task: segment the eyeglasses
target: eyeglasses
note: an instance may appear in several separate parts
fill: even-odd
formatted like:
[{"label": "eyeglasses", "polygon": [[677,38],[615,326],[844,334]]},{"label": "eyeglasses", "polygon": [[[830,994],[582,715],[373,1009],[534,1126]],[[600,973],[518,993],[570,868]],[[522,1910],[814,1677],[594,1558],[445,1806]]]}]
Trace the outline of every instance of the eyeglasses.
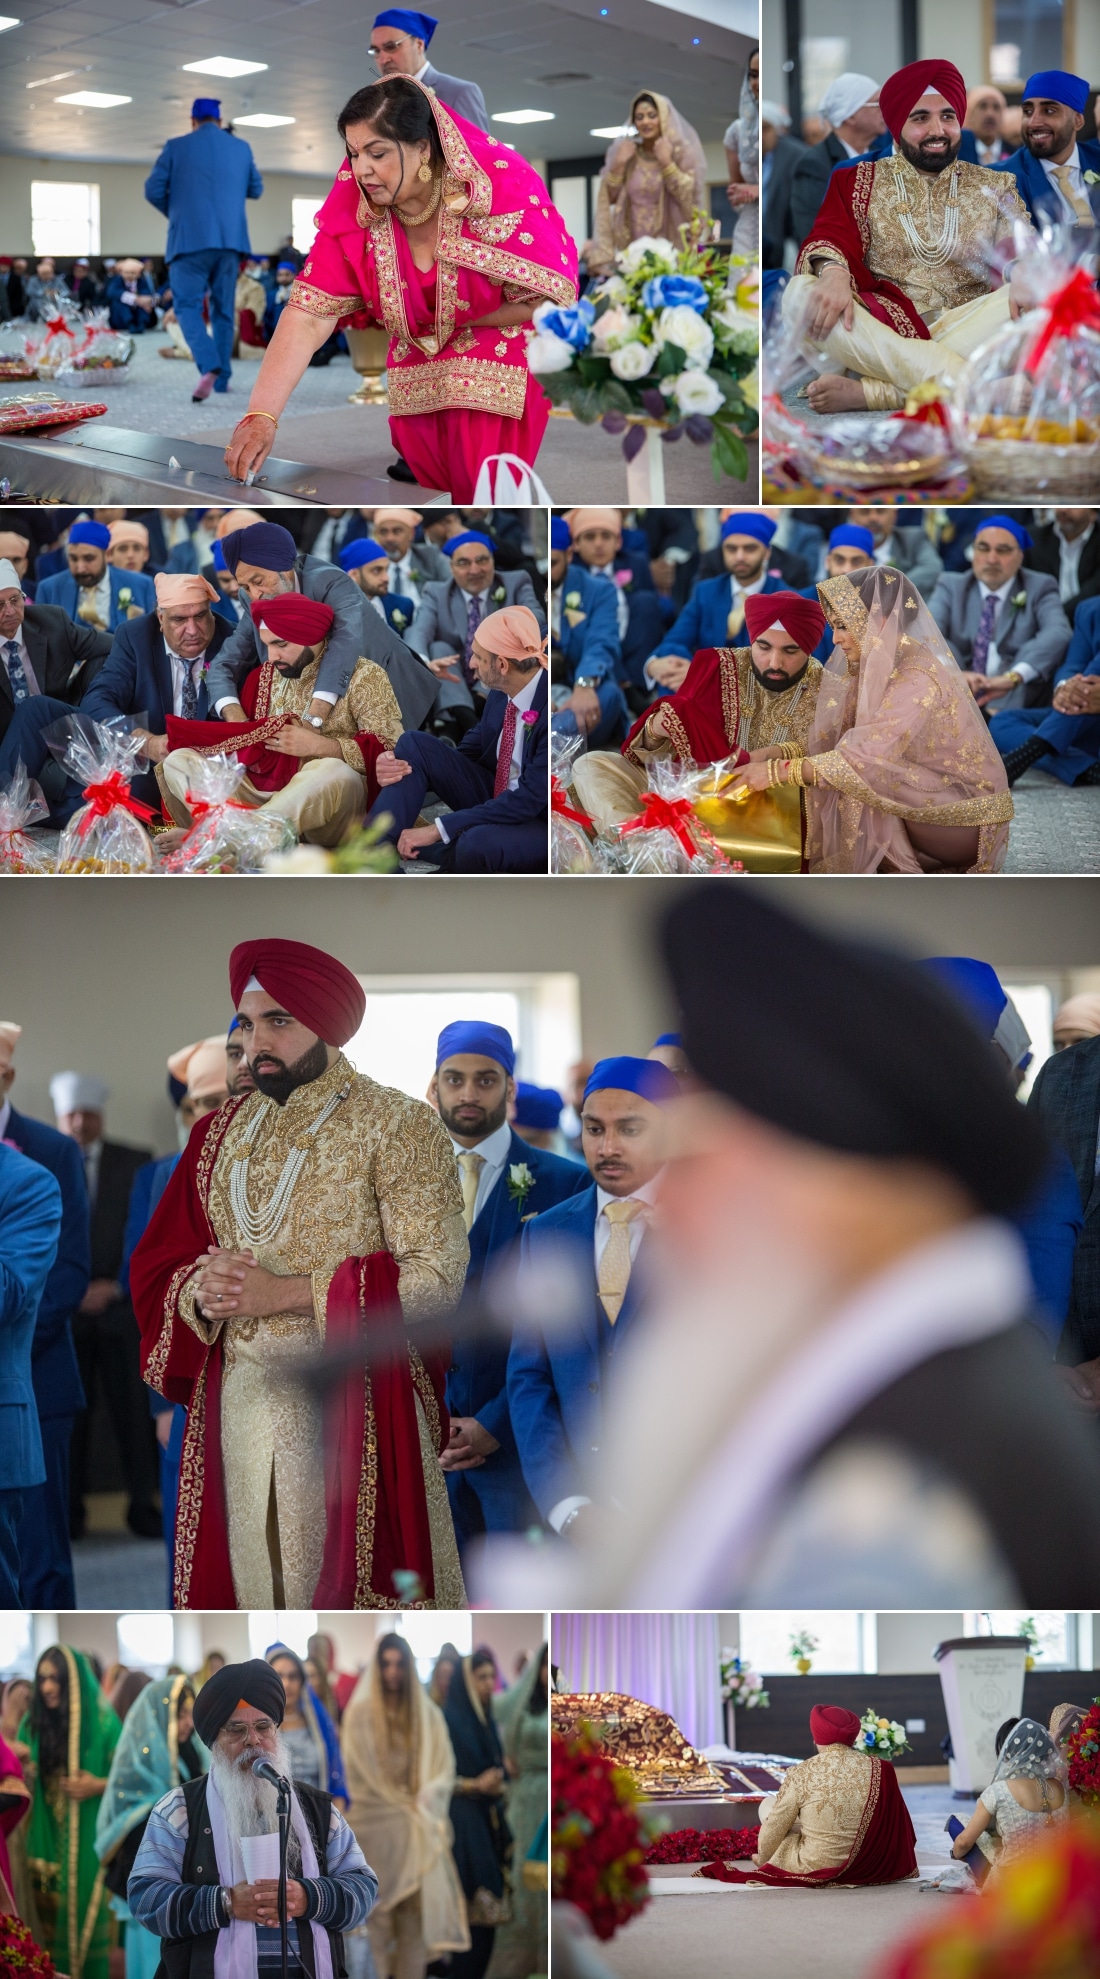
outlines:
[{"label": "eyeglasses", "polygon": [[380,55],[393,53],[412,37],[405,35],[381,44],[370,44],[367,52],[372,58],[376,58]]}]

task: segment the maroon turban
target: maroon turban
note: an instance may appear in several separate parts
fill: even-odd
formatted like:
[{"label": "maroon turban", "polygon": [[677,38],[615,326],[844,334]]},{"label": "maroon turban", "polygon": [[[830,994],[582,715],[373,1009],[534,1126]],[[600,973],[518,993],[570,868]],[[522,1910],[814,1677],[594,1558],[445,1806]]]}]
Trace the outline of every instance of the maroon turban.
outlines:
[{"label": "maroon turban", "polygon": [[745,617],[750,636],[753,641],[777,623],[781,625],[804,653],[811,654],[823,636],[826,628],[825,614],[816,599],[806,599],[794,592],[779,591],[770,593],[754,593],[745,599]]},{"label": "maroon turban", "polygon": [[297,592],[289,592],[251,604],[251,615],[256,628],[266,624],[280,639],[301,646],[312,646],[326,639],[334,622],[334,612],[326,604],[312,600]]},{"label": "maroon turban", "polygon": [[933,58],[911,63],[889,77],[880,89],[879,102],[883,117],[893,138],[898,142],[903,126],[925,92],[930,89],[942,94],[955,111],[961,127],[966,114],[967,102],[966,85],[957,67],[948,60]]},{"label": "maroon turban", "polygon": [[811,1737],[816,1745],[842,1744],[852,1746],[860,1733],[861,1727],[860,1719],[852,1712],[842,1707],[830,1706],[816,1706],[811,1709],[810,1720]]},{"label": "maroon turban", "polygon": [[255,977],[267,993],[278,999],[280,1006],[328,1044],[342,1047],[356,1034],[365,1013],[365,995],[356,977],[339,960],[321,950],[296,941],[272,938],[240,942],[231,953],[229,968],[231,994],[236,1008],[250,980]]}]

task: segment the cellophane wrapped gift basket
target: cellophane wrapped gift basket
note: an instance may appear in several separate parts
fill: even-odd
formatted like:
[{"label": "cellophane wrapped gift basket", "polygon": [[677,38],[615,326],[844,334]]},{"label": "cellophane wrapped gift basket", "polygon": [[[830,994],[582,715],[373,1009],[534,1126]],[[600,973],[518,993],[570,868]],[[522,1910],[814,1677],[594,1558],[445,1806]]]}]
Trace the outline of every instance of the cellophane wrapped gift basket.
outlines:
[{"label": "cellophane wrapped gift basket", "polygon": [[156,815],[153,808],[135,799],[129,787],[144,747],[144,735],[122,722],[97,723],[78,711],[52,724],[43,733],[52,752],[68,775],[80,783],[85,801],[61,834],[56,871],[63,874],[142,874],[151,871],[153,860],[151,839],[145,827]]},{"label": "cellophane wrapped gift basket", "polygon": [[291,822],[264,807],[251,807],[241,802],[237,794],[248,772],[235,756],[218,754],[196,758],[185,798],[193,823],[185,838],[161,859],[158,869],[166,873],[260,873],[271,856],[287,852],[296,842],[296,833]]},{"label": "cellophane wrapped gift basket", "polygon": [[0,790],[0,875],[33,875],[53,871],[54,858],[46,847],[31,836],[32,828],[48,821],[49,812],[40,790],[29,778],[25,765],[20,761],[9,783]]},{"label": "cellophane wrapped gift basket", "polygon": [[551,870],[557,874],[585,874],[595,871],[591,841],[592,821],[584,811],[572,786],[574,765],[578,757],[586,749],[586,737],[580,733],[569,735],[556,732],[551,729]]}]

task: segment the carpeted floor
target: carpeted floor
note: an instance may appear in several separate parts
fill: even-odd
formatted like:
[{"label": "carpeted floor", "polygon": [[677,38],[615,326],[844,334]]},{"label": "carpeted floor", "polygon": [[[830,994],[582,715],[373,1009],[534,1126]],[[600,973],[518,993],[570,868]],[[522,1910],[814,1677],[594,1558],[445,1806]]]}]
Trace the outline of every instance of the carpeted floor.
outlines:
[{"label": "carpeted floor", "polygon": [[163,1541],[139,1539],[127,1532],[111,1533],[91,1533],[73,1545],[77,1605],[79,1609],[139,1610],[164,1608],[168,1604],[167,1553]]},{"label": "carpeted floor", "polygon": [[1079,875],[1100,873],[1100,787],[1070,787],[1036,769],[1030,769],[1014,787],[1015,815],[1010,830],[1005,874]]}]

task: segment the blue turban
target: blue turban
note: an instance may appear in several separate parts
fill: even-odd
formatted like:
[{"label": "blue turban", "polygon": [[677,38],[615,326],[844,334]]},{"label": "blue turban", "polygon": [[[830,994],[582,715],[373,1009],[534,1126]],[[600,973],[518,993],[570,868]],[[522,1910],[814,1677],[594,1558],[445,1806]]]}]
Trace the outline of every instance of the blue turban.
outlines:
[{"label": "blue turban", "polygon": [[88,544],[106,551],[110,543],[110,530],[103,524],[94,520],[76,522],[69,531],[68,541],[70,545]]},{"label": "blue turban", "polygon": [[596,1065],[585,1087],[584,1100],[594,1093],[610,1089],[632,1092],[654,1103],[679,1096],[680,1086],[675,1077],[661,1062],[629,1056],[602,1059]]},{"label": "blue turban", "polygon": [[240,1017],[235,1014],[228,1028],[227,1037],[231,1037],[236,1030],[240,1029]]},{"label": "blue turban", "polygon": [[191,112],[192,119],[196,120],[211,119],[220,120],[221,110],[220,100],[205,98],[198,98],[193,101]]},{"label": "blue turban", "polygon": [[176,1079],[170,1072],[167,1078],[167,1088],[170,1101],[174,1109],[178,1109],[187,1091],[186,1083]]},{"label": "blue turban", "polygon": [[436,1056],[436,1070],[447,1059],[461,1055],[475,1055],[489,1058],[500,1064],[510,1077],[514,1072],[515,1050],[511,1036],[504,1027],[491,1023],[475,1021],[458,1021],[446,1026],[439,1035]]},{"label": "blue turban", "polygon": [[833,529],[829,538],[829,549],[844,547],[852,547],[862,550],[869,556],[873,556],[875,547],[874,538],[870,530],[856,525],[844,524]]},{"label": "blue turban", "polygon": [[366,564],[388,558],[388,553],[382,544],[368,537],[360,537],[346,545],[339,553],[338,561],[345,572],[350,572]]},{"label": "blue turban", "polygon": [[478,531],[465,531],[448,540],[442,547],[445,554],[450,557],[457,549],[463,545],[472,543],[482,545],[493,553],[496,547],[487,536]]},{"label": "blue turban", "polygon": [[212,544],[211,559],[214,568],[219,571],[226,572],[227,568],[222,542],[219,538]]},{"label": "blue turban", "polygon": [[1066,106],[1078,114],[1085,114],[1091,86],[1083,79],[1067,72],[1053,70],[1038,72],[1028,78],[1024,88],[1023,100],[1048,99]]},{"label": "blue turban", "polygon": [[397,8],[384,10],[376,18],[373,24],[374,28],[385,26],[394,27],[414,37],[423,39],[426,47],[430,42],[438,23],[438,19],[419,12]]},{"label": "blue turban", "polygon": [[553,1089],[544,1089],[529,1083],[517,1082],[514,1114],[514,1125],[554,1132],[558,1128],[564,1103],[561,1094]]},{"label": "blue turban", "polygon": [[552,550],[566,550],[572,546],[572,537],[569,525],[565,517],[556,515],[551,518],[550,533],[550,545]]},{"label": "blue turban", "polygon": [[991,965],[974,958],[952,956],[929,958],[921,965],[960,1002],[985,1039],[999,1045],[1014,1070],[1023,1068],[1031,1060],[1030,1037],[1016,1009]]},{"label": "blue turban", "polygon": [[258,568],[282,573],[294,569],[298,549],[290,532],[278,524],[262,522],[228,532],[222,540],[223,551],[229,570],[235,573],[239,562],[244,561]]},{"label": "blue turban", "polygon": [[766,546],[770,544],[776,533],[778,525],[769,518],[759,513],[751,512],[741,512],[729,516],[721,526],[720,535],[722,541],[733,534],[755,538]]},{"label": "blue turban", "polygon": [[670,1046],[682,1049],[682,1038],[679,1032],[662,1033],[655,1041],[654,1049],[661,1046]]},{"label": "blue turban", "polygon": [[1008,516],[1000,514],[986,516],[979,525],[977,534],[986,528],[996,527],[1005,530],[1013,536],[1024,552],[1032,547],[1032,540],[1027,530]]}]

